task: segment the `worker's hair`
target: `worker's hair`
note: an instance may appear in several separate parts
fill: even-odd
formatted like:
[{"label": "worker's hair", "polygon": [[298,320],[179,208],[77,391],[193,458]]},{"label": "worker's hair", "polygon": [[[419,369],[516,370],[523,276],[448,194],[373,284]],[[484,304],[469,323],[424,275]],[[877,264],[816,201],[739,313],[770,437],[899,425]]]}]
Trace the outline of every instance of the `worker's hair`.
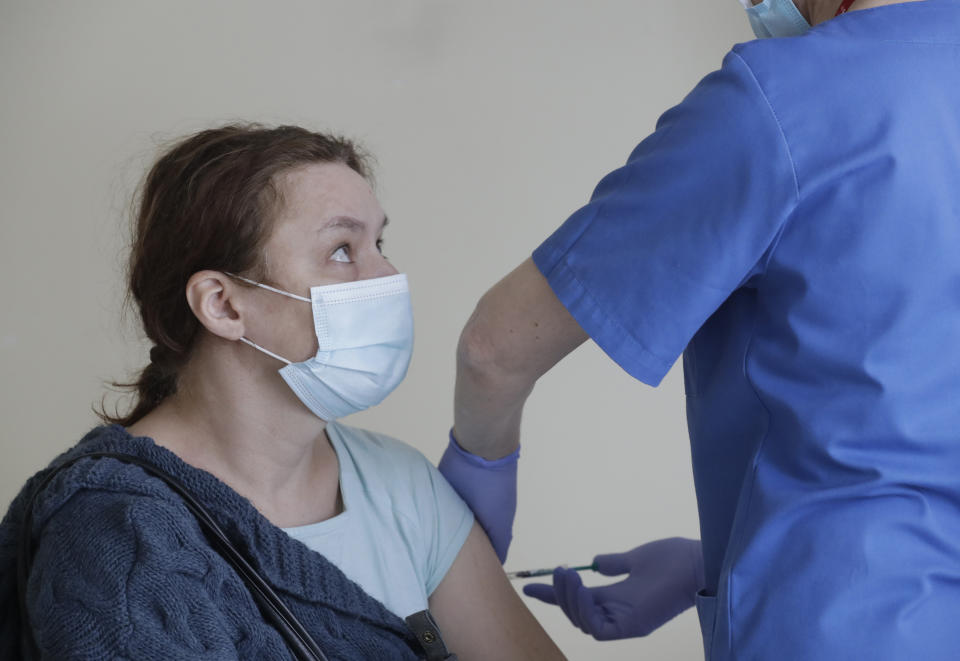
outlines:
[{"label": "worker's hair", "polygon": [[293,168],[312,163],[341,162],[369,180],[366,157],[348,140],[292,126],[269,128],[254,124],[234,124],[199,132],[178,141],[166,150],[147,173],[134,204],[132,243],[128,266],[128,297],[134,301],[147,337],[153,342],[149,363],[134,382],[112,384],[136,395],[129,413],[108,415],[102,403],[97,413],[106,422],[129,426],[142,418],[177,390],[178,372],[190,356],[201,325],[188,305],[185,292],[188,279],[196,272],[207,269],[247,275],[252,279],[265,280],[263,250],[283,199],[277,177]]}]

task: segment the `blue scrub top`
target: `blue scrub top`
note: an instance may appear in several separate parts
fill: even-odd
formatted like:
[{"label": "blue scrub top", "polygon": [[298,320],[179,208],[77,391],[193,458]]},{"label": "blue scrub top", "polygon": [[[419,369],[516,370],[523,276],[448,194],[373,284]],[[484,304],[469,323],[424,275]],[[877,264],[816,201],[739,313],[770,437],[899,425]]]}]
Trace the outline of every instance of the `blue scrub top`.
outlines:
[{"label": "blue scrub top", "polygon": [[660,117],[655,132],[637,146],[626,165],[601,180],[591,200],[534,252],[534,260],[563,304],[604,351],[634,377],[656,386],[682,351],[690,435],[708,585],[698,602],[709,660],[960,659],[960,0],[927,0],[847,13],[799,37],[742,43],[678,105]]}]

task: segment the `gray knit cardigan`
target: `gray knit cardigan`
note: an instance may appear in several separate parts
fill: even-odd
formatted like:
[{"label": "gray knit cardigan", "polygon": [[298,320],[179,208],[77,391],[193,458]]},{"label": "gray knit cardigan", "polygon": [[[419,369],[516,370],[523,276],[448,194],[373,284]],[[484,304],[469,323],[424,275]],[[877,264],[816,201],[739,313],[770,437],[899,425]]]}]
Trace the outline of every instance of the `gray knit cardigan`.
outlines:
[{"label": "gray knit cardigan", "polygon": [[[208,544],[195,519],[168,486],[137,467],[106,458],[80,461],[53,479],[35,503],[33,523],[37,549],[27,591],[30,619],[43,659],[86,660],[218,660],[293,659],[279,633],[265,622],[242,580]],[[51,465],[82,452],[123,452],[142,458],[178,479],[211,514],[234,544],[271,585],[332,660],[416,660],[417,643],[404,622],[343,575],[340,570],[266,520],[251,503],[209,473],[192,467],[148,438],[133,438],[122,426],[97,427]],[[0,526],[0,659],[19,659],[19,619],[16,588],[16,552],[27,496],[50,468],[32,477],[11,505]]]}]

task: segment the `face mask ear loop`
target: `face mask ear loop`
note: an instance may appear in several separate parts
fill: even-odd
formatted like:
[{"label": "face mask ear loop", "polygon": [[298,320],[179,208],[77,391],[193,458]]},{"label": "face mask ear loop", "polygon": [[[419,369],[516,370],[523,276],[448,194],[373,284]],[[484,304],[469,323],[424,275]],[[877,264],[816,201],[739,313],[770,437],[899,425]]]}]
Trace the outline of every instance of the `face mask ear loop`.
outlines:
[{"label": "face mask ear loop", "polygon": [[288,365],[292,364],[290,361],[264,348],[248,339],[244,337],[240,337],[240,341],[245,343],[269,356],[278,360]]},{"label": "face mask ear loop", "polygon": [[247,283],[297,300],[312,303],[312,299],[310,298],[301,296],[264,284],[227,272],[223,272],[227,275]]}]

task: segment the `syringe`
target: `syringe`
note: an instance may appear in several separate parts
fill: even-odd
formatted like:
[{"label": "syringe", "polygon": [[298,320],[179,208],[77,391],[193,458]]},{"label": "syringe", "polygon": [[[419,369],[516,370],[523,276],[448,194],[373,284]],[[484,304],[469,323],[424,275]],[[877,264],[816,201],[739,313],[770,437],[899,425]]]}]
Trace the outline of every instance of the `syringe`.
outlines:
[{"label": "syringe", "polygon": [[[523,570],[519,571],[507,572],[507,576],[510,580],[522,578],[529,578],[548,575],[552,575],[555,568],[540,568],[542,569]],[[597,567],[595,563],[594,564],[570,567],[562,565],[563,568],[578,571],[592,570],[596,571]]]}]

